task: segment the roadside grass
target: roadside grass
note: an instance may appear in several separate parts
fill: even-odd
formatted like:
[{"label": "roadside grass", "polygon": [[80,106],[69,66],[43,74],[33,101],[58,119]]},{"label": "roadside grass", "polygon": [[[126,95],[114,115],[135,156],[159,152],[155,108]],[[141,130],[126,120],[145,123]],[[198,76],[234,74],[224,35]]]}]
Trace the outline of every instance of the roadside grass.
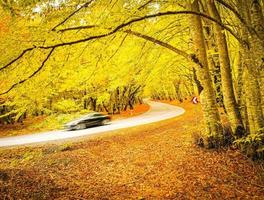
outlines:
[{"label": "roadside grass", "polygon": [[53,130],[62,129],[64,124],[72,120],[80,117],[86,113],[90,112],[91,111],[88,111],[84,112],[80,112],[74,113],[68,114],[70,113],[64,114],[55,114],[48,116],[41,122],[37,124],[33,124],[30,126],[34,129],[41,130]]},{"label": "roadside grass", "polygon": [[[57,130],[63,129],[63,125],[68,122],[72,120],[80,117],[92,111],[88,110],[81,110],[83,111],[73,113],[59,114],[55,114],[57,113],[47,116],[40,116],[26,119],[23,123],[18,123],[6,125],[0,125],[0,137],[3,136],[11,136],[22,135],[30,133]],[[143,105],[136,105],[134,109],[132,110],[123,111],[119,114],[112,115],[112,119],[114,120],[131,117],[134,116],[141,114],[145,112],[149,109],[149,106],[145,104],[141,104]]]},{"label": "roadside grass", "polygon": [[33,118],[29,118],[24,121],[23,123],[19,123],[4,125],[0,127],[0,136],[10,136],[21,135],[29,133],[38,132],[49,131],[53,130],[62,129],[63,128],[63,124],[69,121],[79,117],[84,114],[77,112],[79,113],[59,114],[54,114],[47,116],[41,116]]},{"label": "roadside grass", "polygon": [[[178,117],[156,123],[114,131],[100,135],[82,138],[75,141],[57,143],[33,147],[19,147],[0,150],[0,193],[3,199],[108,199],[130,199],[134,200],[143,199],[163,199],[167,200],[182,199],[210,199],[214,200],[235,199],[262,200],[264,191],[263,164],[254,162],[245,156],[237,150],[231,149],[209,150],[197,147],[193,144],[192,133],[198,131],[202,131],[199,108],[187,102],[180,104],[187,112]],[[10,164],[17,161],[14,166]]]}]

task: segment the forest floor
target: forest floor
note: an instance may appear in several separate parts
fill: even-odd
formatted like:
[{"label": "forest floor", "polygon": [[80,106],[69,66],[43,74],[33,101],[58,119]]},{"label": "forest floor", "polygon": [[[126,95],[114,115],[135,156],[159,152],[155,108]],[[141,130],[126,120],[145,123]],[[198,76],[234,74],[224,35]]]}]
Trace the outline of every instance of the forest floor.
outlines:
[{"label": "forest floor", "polygon": [[189,101],[178,105],[186,109],[186,113],[178,117],[156,123],[114,131],[72,143],[61,143],[31,147],[19,147],[0,150],[0,199],[73,199],[118,199],[122,200],[129,199],[154,199],[202,199],[251,199],[263,200],[264,196],[264,176],[263,163],[253,162],[238,151],[233,149],[213,150],[202,149],[193,144],[192,133],[199,131],[201,124],[201,114],[199,106],[192,105]]},{"label": "forest floor", "polygon": [[[65,114],[46,116],[40,116],[32,118],[29,118],[23,121],[23,123],[8,124],[4,125],[0,125],[0,137],[9,136],[23,135],[25,134],[37,132],[41,132],[55,130],[61,129],[65,123],[81,116],[85,114],[81,113],[75,113],[73,114]],[[127,111],[123,111],[122,110],[120,114],[117,114],[111,115],[113,121],[114,120],[122,119],[126,118],[139,115],[149,110],[149,105],[145,104],[139,104],[135,106],[133,110],[128,109]]]}]

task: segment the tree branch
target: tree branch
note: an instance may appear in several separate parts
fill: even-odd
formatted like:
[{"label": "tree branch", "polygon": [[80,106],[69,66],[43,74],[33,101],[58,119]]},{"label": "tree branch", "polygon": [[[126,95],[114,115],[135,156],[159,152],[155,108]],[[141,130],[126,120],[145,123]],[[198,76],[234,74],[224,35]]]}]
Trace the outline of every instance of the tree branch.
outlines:
[{"label": "tree branch", "polygon": [[[210,20],[220,26],[226,30],[232,35],[241,43],[243,44],[244,42],[238,35],[233,32],[230,28],[212,17],[207,15],[203,13],[192,11],[167,11],[165,12],[161,12],[153,14],[140,17],[132,19],[129,21],[125,23],[121,24],[114,29],[113,28],[113,32],[115,32],[120,29],[136,22],[142,21],[148,19],[162,16],[177,15],[185,14],[190,15],[197,15]],[[68,27],[68,30],[77,30],[79,29],[78,27],[74,27],[70,29]],[[61,29],[60,32],[66,31],[66,29]],[[86,28],[82,26],[80,29],[84,29]],[[87,27],[90,28],[90,27],[91,26]]]},{"label": "tree branch", "polygon": [[123,44],[128,35],[128,33],[127,33],[122,40],[115,52],[111,55],[107,61],[108,62],[115,56]]},{"label": "tree branch", "polygon": [[173,46],[160,40],[154,38],[150,36],[130,30],[125,30],[124,32],[135,36],[152,42],[153,43],[157,44],[166,48],[180,55],[189,60],[191,60],[191,58],[189,54],[185,52],[180,50]]},{"label": "tree branch", "polygon": [[123,32],[130,34],[144,39],[152,42],[168,49],[172,51],[177,54],[182,56],[191,62],[196,63],[194,64],[201,66],[199,67],[203,67],[203,66],[198,59],[195,54],[189,54],[171,45],[160,40],[154,38],[150,36],[145,35],[131,30],[126,30]]},{"label": "tree branch", "polygon": [[[111,31],[107,33],[102,34],[81,39],[73,41],[62,43],[55,44],[47,46],[35,46],[31,48],[24,50],[20,55],[22,55],[22,56],[18,57],[11,61],[8,65],[3,67],[5,68],[13,63],[18,60],[18,59],[24,55],[24,51],[28,51],[32,50],[36,48],[45,49],[49,49],[56,48],[64,46],[68,46],[84,42],[109,36],[115,33],[121,29],[134,23],[148,19],[162,16],[177,15],[181,14],[196,15],[201,16],[210,20],[222,27],[235,37],[241,44],[245,44],[245,42],[238,36],[228,27],[223,24],[217,20],[203,13],[191,11],[168,11],[166,12],[162,12],[154,14],[144,16],[135,18],[130,20],[129,21],[119,25]],[[77,28],[79,27],[74,27],[75,30],[79,29]],[[83,28],[85,27],[80,27]]]},{"label": "tree branch", "polygon": [[216,0],[217,2],[225,7],[235,14],[235,16],[239,19],[242,24],[244,24],[247,29],[250,33],[254,33],[260,40],[260,38],[258,34],[255,29],[248,24],[245,19],[241,16],[237,10],[230,5],[228,4],[223,0]]},{"label": "tree branch", "polygon": [[246,22],[238,12],[235,8],[228,4],[223,0],[216,0],[217,2],[221,4],[225,7],[232,11],[242,23],[246,25]]},{"label": "tree branch", "polygon": [[20,84],[21,84],[27,81],[34,76],[43,68],[45,64],[52,54],[55,48],[52,48],[46,57],[41,64],[38,69],[31,74],[31,75],[24,79],[23,79],[16,83],[12,85],[9,89],[4,92],[0,93],[0,95],[2,95],[6,94],[12,90],[13,89]]},{"label": "tree branch", "polygon": [[20,54],[14,59],[2,67],[1,66],[0,71],[8,67],[18,60],[19,59],[23,57],[25,53],[34,49],[34,47],[30,47],[32,48],[28,48],[22,51],[22,53]]},{"label": "tree branch", "polygon": [[139,7],[138,10],[142,10],[144,8],[154,0],[150,0],[148,1]]},{"label": "tree branch", "polygon": [[68,20],[74,15],[82,9],[89,6],[94,0],[91,0],[85,3],[76,10],[69,15],[62,21],[51,29],[53,31],[55,31],[57,27],[61,26],[63,24]]},{"label": "tree branch", "polygon": [[77,30],[86,29],[98,27],[95,25],[87,25],[85,26],[71,27],[63,29],[57,30],[57,32],[64,32],[68,31]]}]

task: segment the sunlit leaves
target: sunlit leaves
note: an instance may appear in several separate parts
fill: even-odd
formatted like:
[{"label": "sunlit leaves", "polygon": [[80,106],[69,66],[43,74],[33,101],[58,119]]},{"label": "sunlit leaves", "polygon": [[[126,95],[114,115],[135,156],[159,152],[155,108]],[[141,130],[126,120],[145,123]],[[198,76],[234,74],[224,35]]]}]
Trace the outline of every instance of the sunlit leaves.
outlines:
[{"label": "sunlit leaves", "polygon": [[[186,81],[187,79],[181,76],[191,73],[181,66],[191,69],[185,59],[160,46],[120,31],[115,34],[96,40],[57,48],[42,70],[25,84],[20,85],[7,95],[13,100],[18,108],[27,108],[27,112],[32,113],[36,110],[48,113],[51,108],[51,100],[53,105],[53,109],[61,111],[71,106],[77,108],[70,102],[74,100],[80,109],[84,101],[88,101],[92,98],[96,99],[98,104],[107,104],[113,100],[113,96],[117,90],[123,91],[127,95],[138,88],[141,96],[146,95],[151,95],[153,91],[164,90],[168,96],[175,97],[174,80]],[[82,9],[52,31],[55,26],[86,2],[62,2],[57,8],[51,5],[52,1],[35,2],[30,5],[31,9],[25,16],[18,16],[10,21],[10,28],[15,31],[5,36],[2,49],[9,47],[4,56],[1,56],[1,65],[5,64],[13,57],[17,56],[20,51],[26,47],[47,46],[71,41],[106,33],[112,30],[120,24],[136,17],[176,8],[173,4],[156,1],[151,2],[145,1],[115,1],[107,2],[103,0],[97,1]],[[127,27],[147,34],[153,37],[187,51],[189,47],[188,41],[189,37],[187,29],[188,25],[185,18],[172,16],[146,20]],[[47,51],[39,48],[29,52],[9,68],[1,72],[1,90],[5,90],[11,85],[28,76],[38,68],[45,58]],[[77,30],[61,31],[64,29],[91,25],[91,28]]]}]

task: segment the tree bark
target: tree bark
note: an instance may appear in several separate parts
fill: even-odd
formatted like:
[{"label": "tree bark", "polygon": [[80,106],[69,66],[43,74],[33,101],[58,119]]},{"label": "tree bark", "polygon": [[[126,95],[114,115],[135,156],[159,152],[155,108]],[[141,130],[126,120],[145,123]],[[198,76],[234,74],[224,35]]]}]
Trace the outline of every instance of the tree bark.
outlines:
[{"label": "tree bark", "polygon": [[[251,34],[250,37],[252,41],[252,47],[251,47],[254,53],[254,54],[251,55],[254,56],[255,65],[256,69],[256,73],[259,77],[258,78],[260,88],[264,88],[264,19],[261,6],[259,0],[252,0],[252,5],[250,15],[251,13],[251,17],[252,25],[256,33],[257,34]],[[262,108],[262,113],[264,114],[264,89],[260,90],[261,94]]]},{"label": "tree bark", "polygon": [[[223,28],[219,26],[214,24],[214,30],[219,53],[220,68],[221,76],[221,80],[223,96],[224,103],[228,118],[233,134],[238,138],[243,136],[245,132],[239,108],[237,103],[235,97],[233,86],[231,70],[229,55],[228,50],[226,38]],[[221,18],[217,9],[215,5],[214,0],[210,0],[209,3],[209,10],[211,15],[216,19],[221,22]]]},{"label": "tree bark", "polygon": [[[205,146],[209,148],[215,147],[219,147],[221,145],[223,129],[220,120],[220,116],[217,107],[216,99],[208,66],[205,43],[202,26],[201,17],[192,15],[190,20],[190,24],[193,40],[193,44],[194,56],[199,64],[197,67],[197,76],[203,88],[201,95],[201,103],[203,111],[206,124],[206,137]],[[196,0],[191,4],[192,11],[199,12],[199,8],[198,1]]]},{"label": "tree bark", "polygon": [[[256,61],[257,57],[254,56],[258,54],[256,48],[260,43],[257,42],[257,36],[250,32],[248,32],[246,28],[242,25],[241,31],[242,39],[247,42],[250,46],[246,45],[241,46],[241,54],[246,73],[247,76],[244,76],[245,80],[244,81],[246,85],[244,89],[246,94],[247,115],[250,133],[252,134],[256,133],[264,127],[264,120],[262,108],[261,103],[261,93],[260,88],[261,86],[259,80],[259,70],[257,67]],[[238,0],[238,7],[239,11],[245,19],[246,19],[247,23],[255,23],[253,19],[254,15],[250,9],[250,5],[248,1],[244,2]],[[254,0],[250,2],[254,4]]]},{"label": "tree bark", "polygon": [[[207,49],[208,65],[212,80],[215,91],[216,96],[216,100],[219,106],[224,107],[223,102],[223,95],[221,85],[221,77],[219,61],[219,56],[217,53],[217,46],[215,36],[213,29],[213,25],[212,21],[205,19],[203,19],[204,24],[205,22],[204,29],[205,38]],[[205,0],[201,2],[203,2],[203,6],[207,15],[211,15],[210,14],[208,6],[208,0]]]}]

